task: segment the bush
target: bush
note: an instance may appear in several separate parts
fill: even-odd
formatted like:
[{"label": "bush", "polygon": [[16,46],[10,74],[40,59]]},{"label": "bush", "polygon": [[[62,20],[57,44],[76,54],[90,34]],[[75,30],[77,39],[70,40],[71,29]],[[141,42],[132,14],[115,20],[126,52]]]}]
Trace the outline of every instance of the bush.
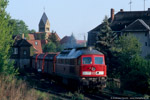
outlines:
[{"label": "bush", "polygon": [[13,79],[11,80],[10,81],[9,77],[4,76],[0,76],[0,100],[50,100],[51,97],[46,93],[43,93],[39,91],[37,91],[34,89],[28,88],[26,83],[24,81],[20,80]]}]

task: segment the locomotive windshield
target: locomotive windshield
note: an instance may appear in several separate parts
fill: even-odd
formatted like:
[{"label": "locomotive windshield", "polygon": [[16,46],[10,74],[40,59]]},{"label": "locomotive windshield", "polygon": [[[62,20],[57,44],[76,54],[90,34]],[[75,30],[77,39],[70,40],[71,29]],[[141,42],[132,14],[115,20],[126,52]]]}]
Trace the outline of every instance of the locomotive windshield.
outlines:
[{"label": "locomotive windshield", "polygon": [[90,57],[83,57],[83,64],[92,64],[92,58]]},{"label": "locomotive windshield", "polygon": [[95,64],[103,64],[103,57],[96,57],[94,58]]}]

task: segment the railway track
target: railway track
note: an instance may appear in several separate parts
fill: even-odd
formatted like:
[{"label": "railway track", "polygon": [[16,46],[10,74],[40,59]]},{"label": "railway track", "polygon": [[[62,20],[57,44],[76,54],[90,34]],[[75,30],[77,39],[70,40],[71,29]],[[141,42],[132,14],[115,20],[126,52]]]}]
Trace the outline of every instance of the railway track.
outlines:
[{"label": "railway track", "polygon": [[[28,80],[32,80],[33,83],[34,81],[34,85],[29,84],[29,87],[38,90],[48,93],[52,94],[59,97],[62,100],[71,100],[72,98],[72,96],[67,95],[68,92],[69,94],[70,90],[66,89],[67,88],[60,85],[56,83],[58,82],[56,82],[51,79],[46,78],[41,75],[42,74],[36,73],[28,73],[28,75],[26,75],[26,79]],[[101,91],[97,93],[80,93],[84,95],[84,100],[106,100],[115,99],[113,100],[120,99],[124,100],[126,99],[130,99],[130,97],[124,95],[118,94],[113,93],[104,91]],[[73,96],[73,91],[72,94]]]}]

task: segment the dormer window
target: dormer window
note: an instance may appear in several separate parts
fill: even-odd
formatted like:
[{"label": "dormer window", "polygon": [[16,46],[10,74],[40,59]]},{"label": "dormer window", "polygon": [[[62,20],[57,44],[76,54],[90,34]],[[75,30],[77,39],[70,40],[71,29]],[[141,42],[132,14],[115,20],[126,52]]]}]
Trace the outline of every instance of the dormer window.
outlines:
[{"label": "dormer window", "polygon": [[18,48],[14,48],[14,54],[18,54]]},{"label": "dormer window", "polygon": [[35,45],[38,45],[38,42],[36,40]]}]

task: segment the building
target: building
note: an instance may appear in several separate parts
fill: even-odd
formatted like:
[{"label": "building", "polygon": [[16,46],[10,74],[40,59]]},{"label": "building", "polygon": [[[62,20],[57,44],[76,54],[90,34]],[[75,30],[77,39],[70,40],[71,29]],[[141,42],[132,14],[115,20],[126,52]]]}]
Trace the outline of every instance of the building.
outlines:
[{"label": "building", "polygon": [[78,47],[82,47],[86,46],[86,40],[78,40],[74,37],[73,33],[71,36],[65,36],[60,40],[60,44],[63,45],[64,48],[71,48]]},{"label": "building", "polygon": [[[149,9],[146,11],[123,11],[123,9],[122,9],[117,13],[115,14],[114,12],[116,11],[113,9],[111,9],[111,17],[107,20],[110,22],[110,26],[113,32],[115,32],[119,35],[121,35],[125,33],[129,33],[133,35],[138,39],[141,44],[142,48],[141,46],[141,52],[142,50],[141,56],[145,57],[146,56],[149,54],[150,54],[150,9]],[[103,25],[101,24],[99,25],[90,31],[88,33],[88,46],[94,46],[96,42],[96,37],[98,33]]]},{"label": "building", "polygon": [[[27,41],[32,44],[32,48],[35,54],[36,53],[42,53],[43,52],[42,47],[43,46],[48,43],[48,39],[47,41],[48,37],[52,34],[50,31],[50,23],[48,18],[45,12],[44,12],[40,20],[39,25],[39,32],[31,33],[28,34],[28,38],[29,37]],[[60,41],[60,38],[56,32],[54,33],[56,36],[58,41]]]},{"label": "building", "polygon": [[11,56],[11,59],[15,61],[15,67],[24,68],[26,68],[30,66],[30,50],[31,44],[26,41],[28,40],[22,39],[18,40],[15,40],[13,47],[12,45],[13,53]]}]

